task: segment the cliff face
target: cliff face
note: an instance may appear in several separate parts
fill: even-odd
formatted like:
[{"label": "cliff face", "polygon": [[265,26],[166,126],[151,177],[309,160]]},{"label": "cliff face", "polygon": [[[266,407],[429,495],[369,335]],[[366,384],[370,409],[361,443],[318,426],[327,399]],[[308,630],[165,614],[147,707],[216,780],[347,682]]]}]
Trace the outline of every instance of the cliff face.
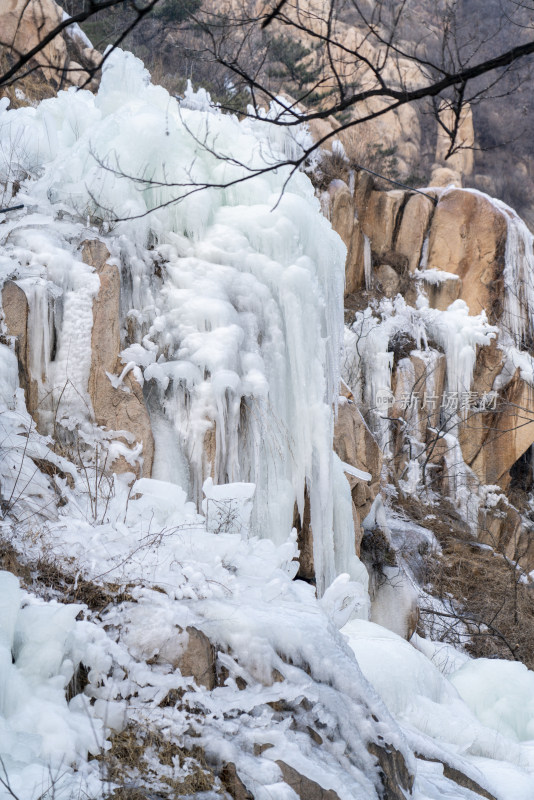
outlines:
[{"label": "cliff face", "polygon": [[[396,481],[407,481],[411,492],[426,485],[461,504],[469,522],[482,540],[488,540],[487,524],[491,513],[481,499],[488,484],[505,494],[534,443],[531,330],[533,239],[526,226],[509,207],[478,192],[453,188],[425,190],[425,194],[376,191],[367,175],[358,175],[353,193],[342,181],[332,185],[323,202],[333,224],[348,245],[346,303],[349,321],[345,378],[387,454],[389,466]],[[531,569],[528,521],[521,522],[518,511],[510,508],[505,529],[512,525],[515,534],[503,531],[490,541],[513,559],[520,552],[523,565]]]},{"label": "cliff face", "polygon": [[[380,191],[363,172],[335,180],[319,198],[307,175],[261,170],[279,156],[286,144],[264,126],[222,114],[203,92],[187,91],[181,103],[157,86],[134,55],[117,52],[108,61],[97,94],[70,90],[36,107],[0,108],[0,177],[5,196],[25,206],[1,220],[0,461],[0,687],[0,722],[6,732],[0,753],[18,796],[39,796],[51,770],[62,767],[62,792],[100,797],[132,785],[163,797],[310,798],[325,800],[432,800],[444,796],[531,800],[533,675],[522,664],[471,658],[467,653],[482,617],[460,616],[451,593],[433,594],[444,554],[437,539],[449,520],[470,550],[472,573],[499,562],[513,579],[517,611],[529,591],[516,576],[532,568],[528,503],[534,374],[530,338],[533,311],[531,234],[511,209],[479,192],[435,186],[422,192]],[[54,715],[57,737],[52,742],[42,710]],[[520,647],[498,631],[515,658]],[[454,646],[448,626],[437,625],[454,616]],[[309,132],[301,131],[291,145],[306,143]],[[226,184],[196,192],[199,183]]]}]

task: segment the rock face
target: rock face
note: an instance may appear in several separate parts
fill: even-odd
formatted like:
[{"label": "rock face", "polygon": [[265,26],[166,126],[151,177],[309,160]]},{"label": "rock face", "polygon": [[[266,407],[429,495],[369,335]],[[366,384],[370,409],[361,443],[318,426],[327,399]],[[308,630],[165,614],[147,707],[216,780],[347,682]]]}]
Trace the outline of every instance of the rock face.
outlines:
[{"label": "rock face", "polygon": [[[463,436],[464,440],[463,450],[471,460],[467,462],[479,477],[483,478],[483,482],[491,485],[496,483],[506,490],[510,482],[509,470],[534,442],[534,388],[521,378],[518,372],[505,388],[496,405],[496,410],[475,415],[465,423]],[[473,443],[478,444],[478,449],[473,448]]]},{"label": "rock face", "polygon": [[[100,53],[87,45],[87,40],[74,29],[67,28],[64,32],[56,36],[37,53],[30,62],[40,69],[47,83],[54,88],[64,88],[69,85],[94,87],[89,71],[98,67],[102,57]],[[0,7],[0,45],[12,51],[15,56],[19,57],[30,52],[62,22],[64,10],[53,0],[5,0]]]},{"label": "rock face", "polygon": [[445,194],[438,202],[430,229],[428,252],[428,266],[457,275],[462,280],[460,296],[468,305],[471,314],[478,314],[485,309],[491,321],[497,319],[502,311],[504,252],[507,230],[506,219],[487,198],[470,192],[454,190]]},{"label": "rock face", "polygon": [[359,556],[362,534],[361,523],[368,513],[379,490],[382,465],[382,454],[376,441],[371,433],[355,403],[346,400],[340,403],[334,431],[334,449],[341,461],[363,471],[371,474],[371,482],[364,481],[346,473],[351,489],[353,505],[353,515],[355,522],[355,532],[356,552]]},{"label": "rock face", "polygon": [[448,155],[451,145],[451,139],[446,130],[453,131],[457,123],[454,112],[450,107],[442,106],[439,113],[440,123],[438,127],[438,134],[436,148],[436,162],[443,163],[450,169],[455,171],[461,175],[469,175],[473,172],[474,164],[474,153],[475,137],[471,107],[467,105],[462,110],[457,126],[456,138],[452,153]]},{"label": "rock face", "polygon": [[[108,376],[120,376],[124,366],[119,358],[120,346],[120,317],[119,312],[120,290],[120,278],[118,268],[108,263],[109,251],[100,241],[86,241],[82,249],[82,260],[94,267],[100,279],[100,289],[93,303],[92,356],[88,388],[97,424],[114,431],[125,431],[143,446],[142,475],[150,477],[154,453],[154,444],[150,421],[143,397],[142,388],[131,371],[127,374],[120,385],[115,387]],[[111,465],[115,472],[133,471],[133,467],[122,456]]]},{"label": "rock face", "polygon": [[21,287],[13,281],[6,281],[2,289],[2,306],[4,314],[4,322],[8,335],[15,338],[15,351],[18,360],[20,385],[24,389],[26,403],[29,413],[33,415],[36,410],[38,402],[37,386],[31,377],[30,366],[30,357],[28,335],[29,304],[25,293]]},{"label": "rock face", "polygon": [[[58,5],[52,0],[6,0],[2,5],[2,9],[0,13],[0,43],[21,55],[29,52],[62,21],[62,12]],[[43,70],[47,79],[57,83],[61,71],[67,64],[67,48],[62,36],[57,36],[35,56],[35,61]]]},{"label": "rock face", "polygon": [[295,769],[284,762],[280,760],[276,762],[282,772],[283,780],[297,795],[302,800],[339,800],[339,796],[335,791],[323,789],[318,783],[303,775]]}]

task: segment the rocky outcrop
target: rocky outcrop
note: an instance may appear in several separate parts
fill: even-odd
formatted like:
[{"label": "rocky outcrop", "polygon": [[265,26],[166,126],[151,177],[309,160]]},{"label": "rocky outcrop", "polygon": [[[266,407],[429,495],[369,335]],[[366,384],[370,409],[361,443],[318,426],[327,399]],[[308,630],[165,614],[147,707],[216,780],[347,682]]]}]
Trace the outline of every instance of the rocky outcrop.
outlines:
[{"label": "rocky outcrop", "polygon": [[332,790],[326,790],[317,783],[299,772],[295,769],[283,761],[279,760],[276,763],[281,770],[284,782],[290,787],[301,800],[339,800],[338,794]]},{"label": "rocky outcrop", "polygon": [[[62,9],[52,0],[7,0],[2,6],[0,14],[0,44],[12,51],[15,57],[19,57],[33,50],[62,20]],[[58,76],[67,64],[67,46],[62,36],[57,36],[34,56],[34,60],[43,71],[47,80],[59,84]]]},{"label": "rocky outcrop", "polygon": [[350,485],[353,505],[353,516],[355,523],[355,536],[356,552],[359,556],[362,534],[361,523],[368,513],[379,490],[382,465],[382,454],[376,441],[366,424],[356,404],[344,397],[339,406],[334,432],[334,449],[342,462],[371,475],[371,481],[364,481],[349,473],[345,473]]},{"label": "rocky outcrop", "polygon": [[497,399],[495,410],[472,414],[462,427],[462,447],[466,460],[482,482],[491,485],[498,484],[505,490],[510,482],[509,470],[530,447],[534,442],[534,388],[521,378],[519,369]]},{"label": "rocky outcrop", "polygon": [[30,363],[30,353],[28,333],[29,304],[25,292],[16,282],[9,280],[4,283],[1,294],[1,306],[3,310],[4,322],[7,334],[15,339],[15,351],[18,360],[20,385],[24,390],[27,409],[32,416],[36,413],[38,402],[38,392],[36,382],[31,378]]},{"label": "rocky outcrop", "polygon": [[[460,175],[468,176],[472,174],[474,166],[474,157],[475,137],[472,112],[469,105],[464,106],[457,120],[455,112],[449,105],[443,104],[439,111],[439,119],[436,149],[436,162],[445,164],[449,169],[453,170]],[[451,147],[451,134],[455,135],[454,143]]]},{"label": "rocky outcrop", "polygon": [[472,314],[479,314],[482,310],[486,311],[491,322],[498,319],[502,311],[504,253],[507,231],[507,225],[503,214],[486,198],[478,194],[459,190],[454,190],[444,194],[439,200],[431,223],[428,248],[428,266],[456,275],[462,280],[460,298],[466,302]]},{"label": "rocky outcrop", "polygon": [[411,791],[414,783],[414,775],[410,772],[402,755],[393,745],[383,742],[384,743],[370,742],[367,748],[370,753],[376,757],[381,772],[384,792],[383,795],[383,800],[404,800],[411,795]]},{"label": "rocky outcrop", "polygon": [[[77,28],[67,28],[35,53],[30,62],[40,70],[46,82],[53,88],[63,88],[71,84],[77,86],[88,85],[92,89],[95,84],[91,82],[94,72],[98,67],[102,57],[100,53],[89,46],[87,40]],[[7,0],[0,6],[0,46],[6,48],[13,60],[34,50],[62,22],[64,10],[53,0]]]},{"label": "rocky outcrop", "polygon": [[[143,445],[142,460],[142,470],[134,467],[122,456],[111,465],[114,472],[136,471],[146,477],[150,477],[154,454],[154,442],[148,412],[145,405],[141,386],[130,370],[118,385],[116,381],[125,367],[119,358],[120,346],[120,275],[117,267],[108,263],[109,252],[103,243],[95,240],[85,242],[82,248],[82,260],[94,267],[100,280],[100,289],[93,303],[93,326],[91,340],[92,357],[88,388],[97,424],[114,431],[124,431]],[[124,444],[129,444],[127,437]]]}]

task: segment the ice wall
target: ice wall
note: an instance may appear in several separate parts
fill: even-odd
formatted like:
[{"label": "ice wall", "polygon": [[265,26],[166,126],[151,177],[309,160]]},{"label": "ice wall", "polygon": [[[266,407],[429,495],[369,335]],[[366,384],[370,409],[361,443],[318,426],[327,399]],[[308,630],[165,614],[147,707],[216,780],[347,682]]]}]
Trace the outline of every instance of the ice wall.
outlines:
[{"label": "ice wall", "polygon": [[[80,263],[79,246],[87,235],[103,239],[121,270],[121,310],[125,366],[140,370],[156,440],[155,477],[176,480],[198,504],[204,479],[211,473],[216,483],[249,480],[257,485],[252,527],[259,534],[283,542],[291,530],[295,501],[302,512],[306,484],[310,494],[315,563],[320,592],[336,575],[334,543],[354,539],[345,514],[336,516],[344,530],[334,530],[332,462],[332,406],[337,395],[339,358],[341,347],[345,247],[323,216],[307,176],[276,167],[281,154],[298,152],[300,132],[285,134],[260,120],[238,120],[211,107],[207,95],[188,92],[182,105],[162,88],[153,86],[143,65],[130,54],[116,52],[108,59],[98,95],[72,89],[35,107],[9,111],[0,106],[0,175],[7,186],[29,175],[19,196],[53,234],[29,245],[33,232],[29,217],[15,217],[17,247],[4,238],[4,277],[34,278],[27,262],[38,264],[37,276],[58,289],[62,313],[55,318],[56,351],[41,358],[42,395],[56,397],[68,377],[73,388],[65,419],[87,416],[87,365],[90,360],[89,311],[97,277]],[[69,253],[69,258],[45,258],[52,244]],[[31,315],[42,318],[45,311],[32,301]]]}]

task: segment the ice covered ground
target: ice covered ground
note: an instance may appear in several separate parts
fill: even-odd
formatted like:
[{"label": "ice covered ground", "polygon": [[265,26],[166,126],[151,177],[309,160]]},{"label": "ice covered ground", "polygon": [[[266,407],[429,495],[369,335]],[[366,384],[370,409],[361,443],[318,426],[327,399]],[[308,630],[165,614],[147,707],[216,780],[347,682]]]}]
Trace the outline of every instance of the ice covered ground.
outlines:
[{"label": "ice covered ground", "polygon": [[[98,288],[93,271],[79,259],[80,243],[90,235],[101,236],[126,272],[123,314],[137,324],[138,341],[129,344],[124,359],[161,390],[162,441],[173,443],[162,463],[192,463],[194,481],[178,470],[174,481],[140,479],[132,491],[117,477],[98,515],[83,468],[52,452],[50,437],[38,434],[24,406],[15,356],[6,344],[0,344],[1,536],[13,543],[22,562],[49,564],[75,577],[124,590],[121,602],[93,615],[79,604],[60,604],[21,590],[14,576],[0,572],[0,795],[30,800],[53,794],[58,798],[107,796],[112,789],[95,754],[106,754],[114,732],[135,725],[153,737],[145,750],[146,780],[155,794],[185,780],[192,765],[177,752],[199,746],[213,764],[232,763],[257,800],[296,800],[277,762],[284,762],[345,800],[372,800],[380,795],[379,771],[366,743],[385,741],[400,751],[415,775],[415,800],[477,797],[442,774],[444,761],[502,800],[531,800],[534,784],[532,674],[513,663],[473,661],[448,649],[445,659],[429,641],[410,644],[367,620],[366,586],[342,575],[331,543],[351,562],[346,528],[335,529],[332,495],[337,490],[337,516],[346,527],[339,466],[331,457],[331,401],[335,395],[341,330],[342,248],[322,218],[307,179],[299,174],[274,212],[284,175],[269,173],[252,182],[193,196],[144,218],[144,211],[168,200],[175,188],[159,185],[171,173],[175,183],[242,175],[242,165],[214,158],[209,144],[217,141],[249,164],[263,165],[279,150],[299,143],[267,140],[253,126],[207,110],[201,99],[189,96],[182,109],[161,89],[150,86],[140,63],[119,55],[106,72],[99,95],[69,92],[34,109],[0,113],[0,136],[7,183],[21,180],[26,212],[1,225],[1,276],[21,280],[32,302],[30,330],[44,418],[61,395],[63,426],[85,425],[92,300]],[[302,501],[304,478],[317,488],[312,513],[325,592],[319,601],[310,585],[296,580],[296,545],[291,523],[294,499]],[[185,643],[187,625],[204,632],[218,651],[219,686],[197,685],[170,664]],[[217,422],[222,488],[203,482],[195,448],[206,432],[206,419]],[[238,423],[243,397],[259,412],[249,416],[250,436],[242,443]],[[88,684],[68,700],[65,690],[83,663]],[[209,502],[235,504],[236,516],[210,515]],[[155,744],[162,736],[177,749],[163,764]],[[143,181],[133,182],[98,164],[99,158]],[[489,332],[483,320],[477,320],[469,347]],[[61,313],[50,323],[50,298],[61,298]],[[167,278],[163,286],[154,279],[154,266],[166,264]],[[58,468],[53,478],[37,468],[43,458]],[[111,208],[119,215],[139,218],[111,226]],[[215,800],[218,782],[195,796]],[[197,509],[203,486],[206,494],[205,517]],[[30,578],[43,590],[38,569]]]}]

